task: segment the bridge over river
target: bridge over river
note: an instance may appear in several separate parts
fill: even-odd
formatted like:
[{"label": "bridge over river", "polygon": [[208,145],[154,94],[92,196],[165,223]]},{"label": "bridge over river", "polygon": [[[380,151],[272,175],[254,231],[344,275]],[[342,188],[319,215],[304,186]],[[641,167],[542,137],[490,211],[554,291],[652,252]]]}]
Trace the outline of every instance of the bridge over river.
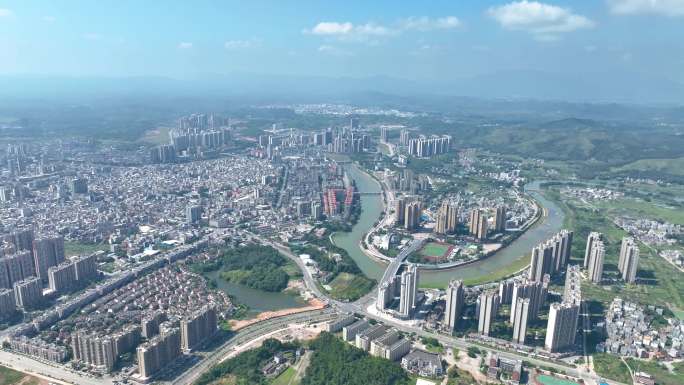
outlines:
[{"label": "bridge over river", "polygon": [[[532,247],[549,238],[562,228],[564,217],[562,210],[557,205],[543,197],[540,193],[539,187],[540,181],[527,184],[526,190],[542,207],[544,214],[538,223],[534,225],[509,245],[485,259],[466,265],[446,270],[421,270],[419,275],[420,285],[424,286],[445,287],[451,279],[475,279],[488,276],[515,263],[521,264],[522,258],[529,258]],[[336,245],[345,249],[366,275],[379,281],[383,279],[388,264],[370,258],[361,250],[360,243],[366,232],[371,229],[384,210],[383,205],[382,191],[379,183],[355,164],[346,164],[346,168],[350,175],[355,181],[361,198],[362,211],[357,224],[353,227],[351,232],[337,233],[332,237]]]}]

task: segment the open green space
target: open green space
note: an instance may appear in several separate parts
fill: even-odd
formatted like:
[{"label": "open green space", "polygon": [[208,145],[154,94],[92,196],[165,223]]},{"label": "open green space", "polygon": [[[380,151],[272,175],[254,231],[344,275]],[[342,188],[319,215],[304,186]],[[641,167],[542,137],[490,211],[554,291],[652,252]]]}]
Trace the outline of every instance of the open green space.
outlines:
[{"label": "open green space", "polygon": [[309,345],[313,352],[311,362],[300,385],[407,385],[412,384],[411,380],[398,363],[370,355],[364,351],[348,344],[332,334],[324,332]]},{"label": "open green space", "polygon": [[299,383],[294,381],[293,380],[296,374],[296,370],[291,366],[290,366],[272,381],[270,385],[295,385]]},{"label": "open green space", "polygon": [[684,362],[673,363],[673,370],[671,371],[663,364],[657,362],[651,361],[640,360],[632,358],[625,359],[634,372],[645,372],[652,375],[657,385],[679,385],[684,384]]},{"label": "open green space", "polygon": [[434,242],[428,242],[420,249],[419,254],[426,256],[439,257],[443,256],[449,249],[451,247],[447,244],[440,243]]},{"label": "open green space", "polygon": [[76,255],[88,255],[94,253],[98,251],[109,251],[109,245],[101,243],[95,244],[86,243],[70,241],[64,241],[64,247],[65,255],[69,256]]},{"label": "open green space", "polygon": [[632,379],[628,368],[625,364],[619,357],[611,354],[602,353],[598,353],[593,355],[594,368],[597,374],[608,379],[614,380],[626,384],[632,384]]},{"label": "open green space", "polygon": [[684,158],[661,159],[642,159],[617,167],[611,168],[610,172],[648,172],[663,173],[684,176]]},{"label": "open green space", "polygon": [[597,202],[594,206],[600,209],[604,209],[608,215],[615,216],[622,215],[637,218],[646,218],[678,224],[684,224],[684,211],[677,207],[671,207],[655,202],[648,202],[640,199],[628,198],[623,198],[601,202]]},{"label": "open green space", "polygon": [[0,385],[16,385],[21,383],[23,385],[36,385],[40,382],[36,378],[15,370],[0,365]]},{"label": "open green space", "polygon": [[154,145],[160,145],[169,143],[170,138],[169,135],[170,127],[161,126],[154,129],[146,131],[143,136],[138,141]]},{"label": "open green space", "polygon": [[538,381],[545,385],[578,385],[576,382],[561,378],[553,376],[541,374],[536,377]]},{"label": "open green space", "polygon": [[349,255],[347,251],[333,244],[328,237],[318,238],[310,234],[306,239],[310,243],[304,246],[291,244],[290,248],[294,254],[308,254],[317,264],[320,270],[328,273],[328,280],[327,284],[332,288],[329,293],[334,299],[343,300],[354,301],[366,294],[374,287],[376,281],[365,276],[354,260]]},{"label": "open green space", "polygon": [[455,365],[451,366],[447,372],[448,380],[447,385],[471,385],[476,383],[474,377],[468,372],[464,370],[459,368]]},{"label": "open green space", "polygon": [[206,372],[202,374],[198,380],[193,384],[198,385],[226,385],[230,384],[241,385],[267,385],[271,382],[261,373],[261,368],[272,359],[276,353],[283,353],[294,350],[300,346],[295,343],[282,343],[275,339],[266,339],[260,347],[242,353],[237,356],[222,362],[214,366]]},{"label": "open green space", "polygon": [[[629,298],[643,304],[654,304],[667,307],[671,309],[684,309],[684,283],[683,274],[675,269],[652,249],[640,244],[640,254],[639,269],[637,275],[639,282],[635,284],[625,284],[619,280],[615,285],[600,285],[589,282],[583,283],[582,291],[584,297],[599,301],[607,305],[616,297]],[[586,239],[590,231],[597,231],[604,234],[606,249],[604,272],[604,278],[611,278],[618,279],[619,275],[617,268],[620,244],[623,237],[628,235],[625,231],[613,224],[613,216],[608,209],[582,207],[576,206],[573,202],[562,199],[556,188],[543,192],[547,198],[555,201],[566,213],[564,227],[574,231],[572,254],[574,263],[581,263],[586,245]]]},{"label": "open green space", "polygon": [[334,298],[352,301],[361,297],[370,291],[375,284],[374,281],[360,275],[341,272],[328,284],[331,288],[330,293]]},{"label": "open green space", "polygon": [[[220,270],[220,277],[225,280],[244,285],[250,288],[273,292],[281,291],[286,288],[290,277],[285,268],[290,262],[277,251],[271,247],[252,244],[236,248],[227,248],[223,250],[223,254],[214,262],[197,264],[192,266],[193,270],[203,273]],[[291,267],[287,270],[292,272]]]}]

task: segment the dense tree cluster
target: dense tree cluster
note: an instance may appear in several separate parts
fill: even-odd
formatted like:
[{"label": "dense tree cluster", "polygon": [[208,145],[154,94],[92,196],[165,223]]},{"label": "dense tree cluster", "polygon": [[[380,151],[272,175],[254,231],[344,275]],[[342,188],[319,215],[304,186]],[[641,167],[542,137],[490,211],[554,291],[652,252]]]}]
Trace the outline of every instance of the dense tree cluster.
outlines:
[{"label": "dense tree cluster", "polygon": [[275,339],[266,339],[261,347],[247,351],[235,357],[225,361],[213,367],[202,375],[195,383],[195,385],[205,385],[213,383],[222,378],[231,377],[236,385],[264,385],[270,383],[261,372],[261,368],[277,353],[297,349],[298,345],[291,343],[282,343]]},{"label": "dense tree cluster", "polygon": [[303,385],[407,385],[411,382],[408,376],[398,364],[381,358],[375,357],[342,341],[333,335],[325,332],[312,342],[311,347],[314,351],[310,364],[301,383]]}]

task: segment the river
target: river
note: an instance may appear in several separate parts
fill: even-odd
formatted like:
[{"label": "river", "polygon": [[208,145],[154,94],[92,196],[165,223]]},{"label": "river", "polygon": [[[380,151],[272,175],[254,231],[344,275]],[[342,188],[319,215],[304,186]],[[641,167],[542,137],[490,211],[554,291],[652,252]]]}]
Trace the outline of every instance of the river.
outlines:
[{"label": "river", "polygon": [[[526,192],[533,196],[546,211],[546,215],[536,224],[506,247],[485,259],[466,265],[447,270],[435,271],[422,270],[419,276],[420,284],[426,286],[446,286],[450,279],[474,279],[485,276],[502,269],[523,258],[529,258],[532,247],[549,238],[561,229],[564,219],[564,214],[560,207],[543,197],[539,192],[539,180],[526,185]],[[386,265],[370,258],[364,254],[359,245],[360,240],[379,218],[383,210],[382,195],[361,195],[362,213],[359,220],[349,233],[337,233],[332,237],[335,244],[345,249],[356,262],[364,273],[371,278],[380,279]],[[381,188],[378,182],[355,165],[346,167],[351,177],[355,180],[359,192],[380,192]]]}]

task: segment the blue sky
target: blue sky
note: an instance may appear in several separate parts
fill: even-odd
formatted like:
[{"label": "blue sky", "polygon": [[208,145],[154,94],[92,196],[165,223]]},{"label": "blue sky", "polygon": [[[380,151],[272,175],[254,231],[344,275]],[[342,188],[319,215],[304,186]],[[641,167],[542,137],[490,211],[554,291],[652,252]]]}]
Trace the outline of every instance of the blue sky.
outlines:
[{"label": "blue sky", "polygon": [[684,82],[684,0],[504,1],[242,1],[113,1],[0,1],[0,75],[27,74],[82,76],[165,76],[182,78],[238,72],[273,74],[365,77],[379,75],[411,79],[459,78],[506,70],[539,70],[562,73],[619,71],[644,73]]}]

